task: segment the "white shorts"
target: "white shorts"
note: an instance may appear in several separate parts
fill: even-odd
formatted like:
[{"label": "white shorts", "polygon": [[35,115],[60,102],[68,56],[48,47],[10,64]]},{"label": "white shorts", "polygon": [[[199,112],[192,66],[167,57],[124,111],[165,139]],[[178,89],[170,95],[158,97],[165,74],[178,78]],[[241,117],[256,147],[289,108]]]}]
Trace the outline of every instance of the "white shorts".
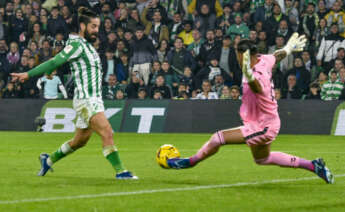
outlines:
[{"label": "white shorts", "polygon": [[77,116],[76,127],[82,129],[88,128],[91,117],[95,115],[100,112],[104,112],[104,106],[102,98],[97,97],[99,98],[91,97],[93,98],[83,99],[74,99],[73,102],[73,107],[76,112]]}]

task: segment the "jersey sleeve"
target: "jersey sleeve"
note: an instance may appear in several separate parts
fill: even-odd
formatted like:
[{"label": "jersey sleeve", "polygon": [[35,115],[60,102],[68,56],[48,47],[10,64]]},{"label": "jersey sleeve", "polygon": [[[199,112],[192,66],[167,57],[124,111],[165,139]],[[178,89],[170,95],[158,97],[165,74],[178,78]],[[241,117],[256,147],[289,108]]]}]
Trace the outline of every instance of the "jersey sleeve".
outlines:
[{"label": "jersey sleeve", "polygon": [[80,43],[80,42],[75,41],[70,43],[58,54],[61,54],[61,57],[66,58],[68,62],[79,57],[82,53],[82,47]]},{"label": "jersey sleeve", "polygon": [[82,52],[81,44],[78,42],[71,42],[70,44],[66,46],[63,50],[54,57],[51,59],[45,62],[34,68],[28,72],[28,76],[31,77],[39,75],[41,75],[44,73],[50,74],[59,67],[65,63],[71,60],[79,57]]}]

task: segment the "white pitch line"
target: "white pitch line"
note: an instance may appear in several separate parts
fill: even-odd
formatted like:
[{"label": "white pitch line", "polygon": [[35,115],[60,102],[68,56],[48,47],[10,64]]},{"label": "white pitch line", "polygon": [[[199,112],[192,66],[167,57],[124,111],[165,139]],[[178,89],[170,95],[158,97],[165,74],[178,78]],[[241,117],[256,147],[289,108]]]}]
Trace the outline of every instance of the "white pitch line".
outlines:
[{"label": "white pitch line", "polygon": [[[63,200],[86,199],[104,197],[125,196],[145,194],[159,193],[168,192],[187,191],[200,190],[210,189],[238,187],[245,186],[258,185],[274,183],[291,182],[304,181],[308,180],[321,179],[315,176],[316,177],[309,177],[290,179],[278,179],[266,181],[256,182],[243,182],[231,184],[208,185],[202,186],[187,187],[173,188],[162,189],[146,190],[141,190],[129,192],[114,192],[110,193],[90,194],[70,196],[50,197],[46,198],[24,199],[20,200],[16,200],[0,201],[0,205],[6,205],[24,203],[43,202],[59,200]],[[334,176],[338,178],[345,177],[345,174],[341,174],[339,175]]]}]

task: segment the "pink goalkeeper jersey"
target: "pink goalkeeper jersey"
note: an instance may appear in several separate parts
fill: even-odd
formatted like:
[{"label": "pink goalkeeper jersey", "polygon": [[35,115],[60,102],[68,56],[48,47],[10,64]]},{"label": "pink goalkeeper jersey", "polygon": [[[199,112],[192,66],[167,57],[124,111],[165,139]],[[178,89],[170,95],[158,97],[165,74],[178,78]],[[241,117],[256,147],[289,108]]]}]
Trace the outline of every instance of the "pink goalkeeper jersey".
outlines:
[{"label": "pink goalkeeper jersey", "polygon": [[253,68],[253,72],[254,76],[259,82],[262,88],[263,94],[255,94],[250,88],[245,78],[243,76],[243,89],[242,104],[240,110],[240,115],[244,123],[250,122],[260,124],[261,126],[266,125],[280,125],[280,121],[277,109],[279,108],[275,99],[274,88],[273,82],[271,82],[272,73],[272,69],[275,63],[275,57],[272,55],[259,55],[259,61]]}]

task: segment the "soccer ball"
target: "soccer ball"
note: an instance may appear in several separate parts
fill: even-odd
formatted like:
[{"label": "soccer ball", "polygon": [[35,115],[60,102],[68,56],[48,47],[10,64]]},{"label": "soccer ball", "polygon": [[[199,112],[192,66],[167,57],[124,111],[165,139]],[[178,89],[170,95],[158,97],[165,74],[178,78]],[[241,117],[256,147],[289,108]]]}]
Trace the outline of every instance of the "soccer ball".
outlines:
[{"label": "soccer ball", "polygon": [[168,144],[164,144],[157,150],[156,159],[158,164],[163,168],[169,168],[168,163],[167,165],[167,160],[172,158],[176,158],[180,157],[180,153],[177,148],[172,145]]}]

